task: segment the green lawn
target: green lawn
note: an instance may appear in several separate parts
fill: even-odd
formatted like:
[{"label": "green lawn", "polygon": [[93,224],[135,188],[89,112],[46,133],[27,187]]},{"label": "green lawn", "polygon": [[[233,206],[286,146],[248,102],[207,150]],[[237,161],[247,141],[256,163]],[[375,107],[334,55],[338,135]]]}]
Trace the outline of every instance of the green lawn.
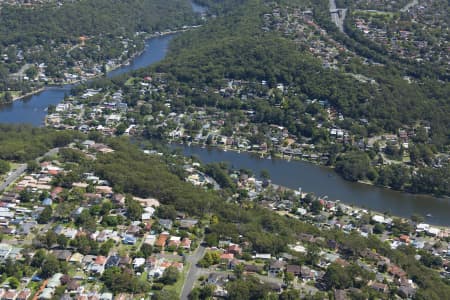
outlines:
[{"label": "green lawn", "polygon": [[[11,172],[16,169],[20,166],[20,164],[8,161],[10,167],[9,171],[5,173],[5,174],[0,175],[0,179],[2,180],[6,179],[7,175],[8,172]],[[1,100],[1,95],[0,98]]]},{"label": "green lawn", "polygon": [[143,239],[138,239],[137,243],[134,245],[127,245],[122,243],[122,242],[114,247],[114,250],[118,252],[120,256],[125,256],[127,253],[134,252],[139,249],[140,245],[143,241]]},{"label": "green lawn", "polygon": [[[16,97],[17,97],[21,95],[21,91],[10,91],[10,93],[13,98]],[[4,97],[5,93],[6,92],[0,92],[0,99]]]},{"label": "green lawn", "polygon": [[148,273],[147,272],[143,272],[140,277],[142,280],[147,280],[148,276]]},{"label": "green lawn", "polygon": [[179,279],[176,283],[172,285],[168,285],[164,287],[164,290],[173,291],[178,295],[181,295],[182,290],[184,283],[186,279],[187,274],[190,267],[190,263],[186,263],[181,274]]},{"label": "green lawn", "polygon": [[373,10],[355,10],[354,13],[355,14],[367,15],[372,16],[386,16],[390,18],[394,17],[395,15],[395,13],[393,12],[379,11]]},{"label": "green lawn", "polygon": [[125,86],[131,86],[135,84],[135,82],[136,78],[132,77],[131,77],[125,82]]}]

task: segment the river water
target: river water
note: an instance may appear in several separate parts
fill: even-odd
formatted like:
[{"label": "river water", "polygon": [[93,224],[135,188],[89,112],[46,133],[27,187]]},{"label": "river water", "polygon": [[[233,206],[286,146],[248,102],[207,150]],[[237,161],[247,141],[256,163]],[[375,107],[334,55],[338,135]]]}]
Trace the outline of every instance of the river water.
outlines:
[{"label": "river water", "polygon": [[417,195],[395,191],[364,184],[345,181],[331,169],[302,161],[289,161],[277,159],[263,159],[250,153],[230,151],[225,152],[221,150],[204,148],[196,146],[173,146],[181,149],[186,156],[194,155],[205,163],[226,161],[235,169],[243,168],[252,170],[255,175],[259,176],[261,170],[268,170],[273,183],[296,189],[301,188],[303,192],[312,192],[319,196],[327,196],[331,200],[339,200],[343,203],[350,204],[381,212],[385,212],[404,217],[409,217],[414,214],[425,216],[430,213],[432,218],[426,218],[426,223],[445,226],[450,226],[450,200],[423,195]]},{"label": "river water", "polygon": [[[204,163],[226,161],[235,168],[244,168],[251,169],[257,175],[263,170],[268,170],[274,183],[295,189],[301,188],[305,192],[313,192],[319,196],[327,196],[332,200],[340,200],[345,203],[352,204],[382,212],[386,211],[399,216],[409,217],[413,214],[427,215],[432,214],[433,218],[427,218],[427,223],[450,226],[450,200],[437,198],[429,196],[407,194],[357,183],[347,182],[335,174],[332,170],[305,162],[261,159],[248,153],[225,152],[218,150],[210,150],[197,147],[184,147],[182,149],[185,155],[197,155]],[[62,87],[48,87],[43,92],[21,100],[0,107],[0,123],[25,123],[37,126],[42,126],[46,114],[46,108],[51,104],[55,105],[62,101],[65,95],[69,93],[72,86],[67,85]],[[108,73],[109,78],[144,67],[151,65],[165,58],[169,43],[173,36],[155,37],[147,41],[144,53],[134,58],[130,65],[121,67]],[[194,11],[198,13],[205,13],[205,8],[191,2]]]},{"label": "river water", "polygon": [[[70,93],[72,85],[66,85],[59,87],[48,87],[42,92],[29,97],[0,106],[0,123],[23,123],[30,124],[34,126],[42,126],[46,115],[46,108],[50,105],[55,105],[59,103],[63,100],[65,95]],[[146,41],[145,48],[141,55],[135,57],[129,65],[120,67],[106,74],[110,78],[116,76],[151,65],[162,60],[165,56],[168,49],[168,45],[173,35],[164,36],[152,38]]]}]

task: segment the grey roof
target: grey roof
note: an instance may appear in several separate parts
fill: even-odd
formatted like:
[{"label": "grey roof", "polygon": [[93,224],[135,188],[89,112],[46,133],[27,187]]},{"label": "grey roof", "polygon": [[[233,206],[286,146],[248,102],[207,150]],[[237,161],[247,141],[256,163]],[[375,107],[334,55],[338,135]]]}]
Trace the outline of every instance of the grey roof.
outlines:
[{"label": "grey roof", "polygon": [[159,223],[164,227],[167,229],[171,229],[173,224],[173,221],[169,219],[159,219]]}]

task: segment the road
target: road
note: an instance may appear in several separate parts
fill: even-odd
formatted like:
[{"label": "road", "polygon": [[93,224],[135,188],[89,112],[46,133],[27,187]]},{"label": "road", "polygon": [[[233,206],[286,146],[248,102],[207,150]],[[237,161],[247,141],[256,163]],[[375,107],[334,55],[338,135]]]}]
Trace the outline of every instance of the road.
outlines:
[{"label": "road", "polygon": [[335,0],[329,0],[330,11],[332,22],[338,27],[341,32],[344,32],[344,28],[343,26],[346,15],[347,9],[337,9],[336,6]]},{"label": "road", "polygon": [[206,249],[202,244],[201,242],[200,245],[192,254],[188,256],[186,260],[190,263],[190,268],[187,274],[184,285],[183,286],[181,296],[181,300],[187,300],[189,294],[193,288],[196,281],[200,274],[201,269],[197,266],[198,261],[204,256]]},{"label": "road", "polygon": [[333,11],[337,9],[336,6],[335,0],[329,0],[330,10],[331,11]]},{"label": "road", "polygon": [[26,63],[28,64],[23,65],[18,72],[15,73],[10,75],[12,78],[21,79],[25,76],[25,72],[31,67],[34,65],[30,64]]},{"label": "road", "polygon": [[418,4],[420,2],[417,0],[413,0],[404,7],[401,9],[400,10],[401,12],[405,12],[409,10],[412,7]]},{"label": "road", "polygon": [[[0,185],[0,192],[4,191],[7,187],[25,173],[25,172],[27,168],[27,164],[22,164],[8,176],[6,178]],[[42,156],[36,159],[36,161],[40,160],[42,157],[55,155],[59,152],[59,148],[55,148],[50,150]]]},{"label": "road", "polygon": [[22,164],[8,176],[6,178],[0,185],[0,192],[2,192],[4,190],[12,183],[18,178],[26,171],[27,167],[27,165],[26,164]]}]

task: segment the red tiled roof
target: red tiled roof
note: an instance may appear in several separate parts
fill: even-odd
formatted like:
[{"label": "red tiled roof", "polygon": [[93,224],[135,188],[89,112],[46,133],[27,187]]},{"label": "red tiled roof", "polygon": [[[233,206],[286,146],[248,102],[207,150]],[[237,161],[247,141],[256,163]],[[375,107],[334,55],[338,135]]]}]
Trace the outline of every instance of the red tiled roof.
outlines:
[{"label": "red tiled roof", "polygon": [[234,254],[230,253],[224,253],[220,255],[220,259],[228,260],[232,260],[234,258]]},{"label": "red tiled roof", "polygon": [[94,263],[100,265],[104,265],[106,262],[107,258],[104,256],[97,256]]},{"label": "red tiled roof", "polygon": [[168,236],[164,235],[160,235],[158,239],[155,243],[155,245],[161,247],[165,246],[166,242],[168,238]]},{"label": "red tiled roof", "polygon": [[49,170],[48,173],[48,174],[53,175],[57,175],[59,172],[59,170],[51,169],[53,170]]}]

